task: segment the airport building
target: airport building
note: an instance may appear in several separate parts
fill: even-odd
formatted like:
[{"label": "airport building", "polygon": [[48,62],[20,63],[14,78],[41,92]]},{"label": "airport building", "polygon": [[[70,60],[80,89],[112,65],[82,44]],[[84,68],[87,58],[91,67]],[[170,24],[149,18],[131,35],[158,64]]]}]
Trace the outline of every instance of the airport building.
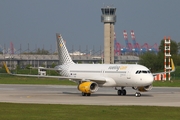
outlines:
[{"label": "airport building", "polygon": [[[30,65],[34,67],[53,67],[53,65],[58,65],[58,55],[50,54],[52,55],[42,55],[22,54],[6,55],[0,54],[0,67],[2,67],[2,61],[5,61],[8,67],[14,69],[18,66],[17,65],[21,68],[25,68],[26,66]],[[96,64],[101,64],[103,60],[102,56],[98,55],[87,55],[82,54],[84,55],[71,55],[72,60],[76,63],[79,64],[83,63]],[[118,63],[137,63],[139,61],[139,57],[137,56],[125,55],[121,55],[123,56],[116,56],[115,59],[115,64]]]}]

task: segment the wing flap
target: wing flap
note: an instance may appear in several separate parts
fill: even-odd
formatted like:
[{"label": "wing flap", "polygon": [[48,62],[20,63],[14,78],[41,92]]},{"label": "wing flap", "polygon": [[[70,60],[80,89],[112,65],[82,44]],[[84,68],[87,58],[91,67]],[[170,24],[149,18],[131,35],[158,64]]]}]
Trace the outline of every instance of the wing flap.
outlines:
[{"label": "wing flap", "polygon": [[31,77],[46,78],[50,78],[65,79],[70,79],[70,80],[78,82],[79,81],[91,81],[95,82],[99,84],[102,84],[106,82],[106,78],[103,77],[99,78],[101,77],[97,78],[81,78],[71,77],[57,76],[51,76],[39,75],[35,75],[21,74],[10,74],[16,76]]},{"label": "wing flap", "polygon": [[105,77],[99,77],[85,78],[74,78],[68,77],[68,79],[70,79],[74,81],[91,81],[95,82],[99,84],[103,84],[107,82],[105,81],[107,81]]}]

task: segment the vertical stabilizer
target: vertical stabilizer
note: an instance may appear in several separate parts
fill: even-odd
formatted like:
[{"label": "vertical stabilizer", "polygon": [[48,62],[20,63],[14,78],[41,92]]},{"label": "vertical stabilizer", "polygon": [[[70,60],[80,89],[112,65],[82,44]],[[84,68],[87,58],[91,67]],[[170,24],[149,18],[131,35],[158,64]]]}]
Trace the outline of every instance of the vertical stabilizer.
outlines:
[{"label": "vertical stabilizer", "polygon": [[68,52],[62,37],[61,34],[57,33],[56,32],[57,42],[58,53],[59,59],[59,63],[60,65],[67,64],[74,64],[74,63],[71,58]]}]

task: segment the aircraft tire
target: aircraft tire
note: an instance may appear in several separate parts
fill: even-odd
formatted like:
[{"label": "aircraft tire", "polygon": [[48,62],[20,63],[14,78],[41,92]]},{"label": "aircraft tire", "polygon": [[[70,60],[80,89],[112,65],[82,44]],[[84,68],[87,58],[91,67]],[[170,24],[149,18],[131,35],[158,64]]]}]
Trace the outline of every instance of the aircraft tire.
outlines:
[{"label": "aircraft tire", "polygon": [[125,96],[126,94],[126,90],[124,88],[122,91],[122,95]]},{"label": "aircraft tire", "polygon": [[91,93],[87,93],[87,96],[91,96]]},{"label": "aircraft tire", "polygon": [[82,91],[82,96],[86,96],[87,94],[83,92]]},{"label": "aircraft tire", "polygon": [[122,91],[121,90],[117,90],[117,94],[120,95],[122,94]]},{"label": "aircraft tire", "polygon": [[136,97],[140,97],[141,95],[141,93],[137,92],[135,94]]}]

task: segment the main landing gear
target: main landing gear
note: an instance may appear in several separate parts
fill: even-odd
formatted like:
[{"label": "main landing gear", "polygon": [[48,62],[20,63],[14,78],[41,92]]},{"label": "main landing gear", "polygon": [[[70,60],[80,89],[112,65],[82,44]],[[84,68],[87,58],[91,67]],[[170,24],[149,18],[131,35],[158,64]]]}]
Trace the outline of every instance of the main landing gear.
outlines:
[{"label": "main landing gear", "polygon": [[123,86],[122,88],[121,86],[121,89],[117,89],[115,86],[115,90],[117,90],[117,94],[120,95],[126,96],[124,95],[126,95],[126,91]]},{"label": "main landing gear", "polygon": [[[122,88],[121,86],[121,89],[117,89],[115,86],[115,90],[117,90],[117,94],[120,96],[121,95],[125,96],[126,95],[126,91],[123,86]],[[140,92],[136,92],[135,95],[136,97],[140,97],[141,95],[141,93]]]},{"label": "main landing gear", "polygon": [[82,92],[82,96],[91,96],[91,93],[86,93]]}]

